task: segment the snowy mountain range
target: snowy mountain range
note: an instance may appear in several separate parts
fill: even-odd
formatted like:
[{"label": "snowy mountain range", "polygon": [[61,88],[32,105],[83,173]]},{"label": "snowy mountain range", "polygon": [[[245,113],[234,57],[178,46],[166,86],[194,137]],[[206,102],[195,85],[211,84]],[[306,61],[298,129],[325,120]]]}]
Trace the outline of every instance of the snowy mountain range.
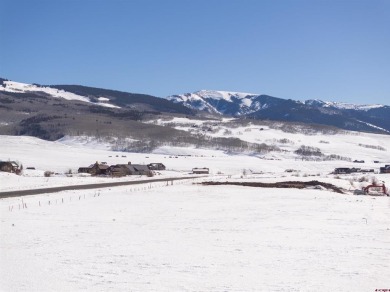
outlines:
[{"label": "snowy mountain range", "polygon": [[219,115],[227,115],[237,117],[288,121],[324,124],[351,130],[355,130],[370,131],[369,128],[381,129],[385,132],[390,131],[390,107],[385,105],[375,104],[362,105],[334,102],[329,102],[318,100],[312,100],[300,101],[288,99],[284,99],[261,94],[205,90],[201,90],[196,92],[170,96],[167,99],[192,109]]},{"label": "snowy mountain range", "polygon": [[[225,115],[243,116],[261,111],[270,107],[277,106],[284,102],[288,103],[292,101],[290,100],[281,99],[261,94],[235,92],[208,90],[201,90],[196,92],[170,96],[166,98],[176,103],[180,103],[192,109]],[[295,101],[293,102],[298,106],[302,106],[302,105],[319,108],[323,108],[343,110],[367,111],[373,109],[384,108],[386,105],[374,104],[361,105],[335,102],[329,102],[316,99],[315,100]]]},{"label": "snowy mountain range", "polygon": [[[296,100],[279,98],[263,94],[207,90],[203,90],[192,93],[174,95],[164,98],[144,94],[124,92],[120,91],[76,85],[43,85],[22,83],[0,78],[0,108],[7,112],[7,116],[20,114],[22,108],[28,107],[36,112],[44,110],[46,115],[57,112],[60,107],[67,108],[69,112],[78,111],[81,105],[90,115],[97,113],[121,118],[130,116],[137,120],[146,113],[192,116],[209,115],[216,117],[230,116],[241,118],[295,122],[332,126],[349,130],[385,133],[390,133],[390,106],[374,104],[361,105],[315,100],[300,101]],[[1,123],[9,123],[8,119],[0,122]]]}]

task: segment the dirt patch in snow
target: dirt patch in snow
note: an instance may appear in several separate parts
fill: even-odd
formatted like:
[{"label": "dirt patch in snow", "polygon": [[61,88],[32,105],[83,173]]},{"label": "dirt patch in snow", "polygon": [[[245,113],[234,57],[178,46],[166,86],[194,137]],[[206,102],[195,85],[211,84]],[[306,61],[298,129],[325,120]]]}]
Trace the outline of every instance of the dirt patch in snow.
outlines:
[{"label": "dirt patch in snow", "polygon": [[313,181],[304,182],[300,181],[288,181],[272,183],[249,182],[215,182],[211,181],[200,183],[203,185],[226,185],[247,186],[251,187],[272,188],[295,188],[299,189],[310,188],[316,188],[320,189],[325,188],[325,189],[335,191],[333,192],[344,194],[341,188],[329,183],[320,182],[320,181],[313,180]]}]

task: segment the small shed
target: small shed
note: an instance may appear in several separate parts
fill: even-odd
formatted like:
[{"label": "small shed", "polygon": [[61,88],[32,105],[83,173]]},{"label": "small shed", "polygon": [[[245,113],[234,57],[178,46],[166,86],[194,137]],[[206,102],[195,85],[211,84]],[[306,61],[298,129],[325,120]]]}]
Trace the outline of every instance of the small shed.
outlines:
[{"label": "small shed", "polygon": [[165,170],[166,168],[164,164],[160,163],[151,163],[147,165],[150,170]]},{"label": "small shed", "polygon": [[385,167],[380,167],[380,173],[390,173],[390,165],[385,165]]},{"label": "small shed", "polygon": [[192,171],[193,174],[209,174],[209,168],[204,167],[202,168],[193,168]]}]

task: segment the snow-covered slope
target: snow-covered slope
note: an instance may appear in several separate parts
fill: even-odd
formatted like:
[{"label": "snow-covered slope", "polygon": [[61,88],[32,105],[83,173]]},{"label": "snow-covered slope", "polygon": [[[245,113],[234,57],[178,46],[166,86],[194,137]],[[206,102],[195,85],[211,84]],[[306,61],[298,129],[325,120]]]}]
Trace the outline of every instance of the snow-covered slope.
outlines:
[{"label": "snow-covered slope", "polygon": [[[88,97],[75,94],[67,91],[49,87],[32,84],[29,84],[11,81],[3,81],[3,86],[0,86],[0,92],[20,93],[35,92],[42,92],[56,98],[62,98],[68,100],[76,100],[85,102],[92,103]],[[117,108],[119,107],[109,103],[109,99],[104,97],[100,97],[98,102],[93,104],[102,106],[106,107]]]},{"label": "snow-covered slope", "polygon": [[71,93],[65,91],[52,88],[49,87],[39,86],[33,84],[29,84],[11,81],[4,81],[4,86],[0,86],[0,91],[9,92],[21,93],[30,92],[43,92],[48,94],[54,97],[63,98],[69,100],[77,100],[86,102],[90,102],[89,98]]},{"label": "snow-covered slope", "polygon": [[324,153],[330,155],[332,154],[349,157],[353,160],[366,160],[370,167],[374,166],[373,161],[376,160],[390,162],[390,135],[385,135],[347,131],[340,130],[336,133],[330,130],[322,129],[317,130],[303,127],[296,125],[288,125],[288,132],[283,131],[283,123],[256,122],[243,125],[235,124],[234,119],[223,119],[220,121],[205,121],[182,118],[174,118],[171,120],[157,120],[156,123],[160,125],[168,125],[173,126],[177,129],[191,132],[198,135],[203,135],[210,137],[238,138],[243,141],[253,143],[274,145],[282,149],[282,152],[272,152],[264,155],[266,156],[284,160],[294,160],[298,157],[293,152],[303,145],[318,148]]},{"label": "snow-covered slope", "polygon": [[329,108],[343,109],[347,110],[366,111],[373,109],[383,108],[384,106],[385,105],[377,104],[355,104],[339,102],[333,102],[318,100],[319,99],[315,100],[307,100],[303,102],[303,103],[307,105],[320,107]]}]

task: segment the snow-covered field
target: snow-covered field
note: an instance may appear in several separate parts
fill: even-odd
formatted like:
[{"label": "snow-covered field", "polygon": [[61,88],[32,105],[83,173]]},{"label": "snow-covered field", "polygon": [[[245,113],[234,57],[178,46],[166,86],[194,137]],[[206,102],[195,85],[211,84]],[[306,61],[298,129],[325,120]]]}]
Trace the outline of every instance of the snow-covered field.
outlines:
[{"label": "snow-covered field", "polygon": [[[0,200],[0,291],[373,291],[380,288],[390,288],[390,197],[352,196],[352,190],[366,185],[374,178],[390,185],[390,175],[378,174],[331,175],[331,171],[337,167],[360,167],[377,169],[385,163],[390,164],[390,136],[369,134],[349,135],[307,136],[300,134],[287,134],[265,129],[259,135],[257,130],[231,129],[244,140],[256,139],[277,141],[282,137],[291,140],[289,152],[260,155],[227,154],[220,151],[189,148],[162,147],[149,154],[112,152],[105,146],[95,149],[73,141],[49,142],[30,137],[0,136],[0,160],[16,160],[24,164],[25,172],[20,176],[0,172],[0,191],[26,189],[76,184],[138,179],[134,177],[116,179],[64,175],[71,169],[74,173],[79,166],[87,166],[97,161],[105,161],[109,164],[163,162],[168,168],[159,177],[187,176],[193,167],[210,167],[210,177],[171,183],[158,183],[133,186],[53,193]],[[291,180],[307,181],[314,180],[331,183],[348,191],[344,195],[325,190],[272,189],[231,186],[205,186],[198,184],[202,180],[268,182]],[[342,161],[301,161],[291,152],[301,144],[320,147],[323,152],[367,160],[364,166]],[[55,176],[48,178],[42,177],[45,170],[57,172]],[[363,147],[358,144],[382,146],[385,150]],[[32,165],[37,170],[25,170]]]},{"label": "snow-covered field", "polygon": [[[2,291],[373,291],[377,288],[389,287],[390,223],[389,213],[390,203],[388,197],[358,197],[313,190],[254,189],[242,187],[208,187],[188,183],[169,185],[159,184],[143,189],[118,187],[118,188],[25,197],[23,201],[27,208],[18,209],[22,199],[6,199],[1,201],[1,261],[0,286]],[[11,204],[15,207],[12,213],[7,209]]]}]

